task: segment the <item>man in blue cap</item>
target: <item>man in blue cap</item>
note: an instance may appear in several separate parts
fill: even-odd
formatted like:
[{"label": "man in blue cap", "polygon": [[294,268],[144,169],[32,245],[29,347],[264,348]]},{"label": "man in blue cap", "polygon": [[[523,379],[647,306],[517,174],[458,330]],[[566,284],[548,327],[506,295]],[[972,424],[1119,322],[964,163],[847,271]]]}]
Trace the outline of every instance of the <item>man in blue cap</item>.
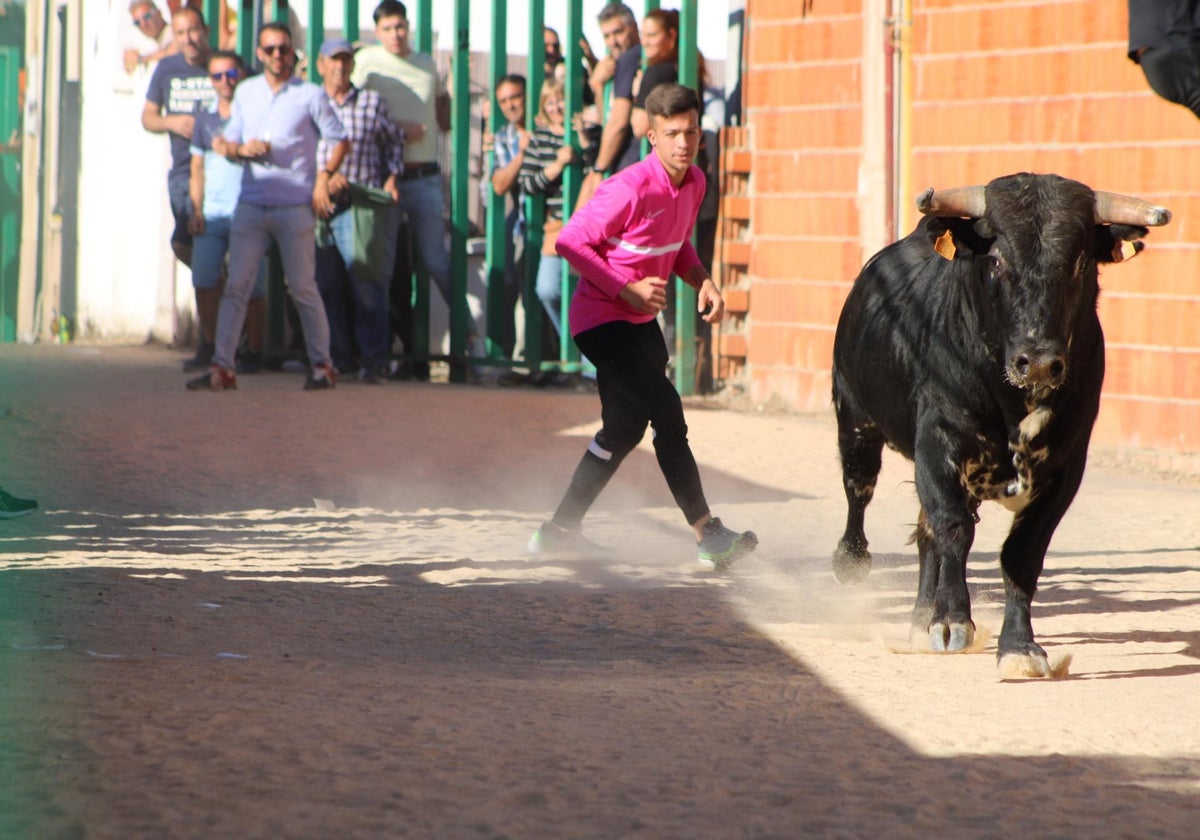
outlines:
[{"label": "man in blue cap", "polygon": [[[330,350],[335,366],[343,373],[354,367],[356,346],[359,380],[379,384],[387,379],[390,348],[388,293],[399,216],[393,210],[400,197],[399,183],[403,170],[403,140],[379,92],[357,88],[349,81],[355,65],[352,45],[344,39],[328,39],[321,46],[316,62],[330,106],[346,130],[350,148],[337,172],[328,181],[333,206],[326,218],[327,236],[319,230],[316,275],[330,327]],[[323,139],[318,145],[317,165],[323,169],[337,145]],[[369,240],[382,247],[363,250],[363,244]],[[353,324],[347,314],[347,300],[352,302]]]}]

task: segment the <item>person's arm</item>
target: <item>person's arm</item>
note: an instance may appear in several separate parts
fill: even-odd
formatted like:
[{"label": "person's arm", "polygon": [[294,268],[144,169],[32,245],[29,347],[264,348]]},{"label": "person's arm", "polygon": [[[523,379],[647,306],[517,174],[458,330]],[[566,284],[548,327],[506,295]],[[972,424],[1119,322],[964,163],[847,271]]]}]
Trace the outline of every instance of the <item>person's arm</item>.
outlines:
[{"label": "person's arm", "polygon": [[161,105],[148,99],[145,103],[142,115],[142,124],[144,129],[153,133],[172,133],[190,140],[194,127],[194,116],[183,114],[165,115],[161,113]]},{"label": "person's arm", "polygon": [[617,162],[616,158],[622,147],[628,130],[632,106],[631,100],[624,98],[613,98],[604,125],[595,166],[596,171],[602,173],[609,171]]},{"label": "person's arm", "polygon": [[448,92],[441,90],[437,95],[435,102],[436,119],[438,128],[444,133],[451,131],[451,98]]},{"label": "person's arm", "polygon": [[194,235],[203,235],[205,226],[204,213],[205,171],[204,164],[204,153],[193,146],[190,164],[189,193],[192,206],[192,212],[188,221],[188,232]]},{"label": "person's arm", "polygon": [[394,202],[400,202],[400,178],[404,171],[403,156],[404,136],[393,121],[384,100],[380,96],[375,121],[376,139],[380,152],[380,158],[385,168],[386,175],[383,187],[392,197]]},{"label": "person's arm", "polygon": [[619,297],[626,286],[642,279],[634,276],[627,269],[610,263],[605,255],[609,239],[619,235],[631,215],[636,198],[631,189],[618,181],[608,181],[598,187],[596,193],[583,208],[574,212],[558,237],[556,244],[557,253],[566,259],[573,269],[603,292],[613,298]]},{"label": "person's arm", "polygon": [[334,145],[330,153],[325,168],[318,170],[312,196],[312,204],[314,211],[319,218],[329,218],[333,213],[335,207],[330,195],[330,179],[336,175],[350,147],[350,143],[348,139],[343,138]]}]

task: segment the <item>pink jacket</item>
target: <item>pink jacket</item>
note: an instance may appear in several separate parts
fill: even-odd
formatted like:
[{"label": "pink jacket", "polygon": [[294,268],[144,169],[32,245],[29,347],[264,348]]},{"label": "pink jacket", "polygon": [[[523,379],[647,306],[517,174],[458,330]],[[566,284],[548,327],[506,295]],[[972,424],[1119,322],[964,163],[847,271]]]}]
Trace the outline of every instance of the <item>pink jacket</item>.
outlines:
[{"label": "pink jacket", "polygon": [[672,272],[682,277],[701,263],[689,239],[707,186],[702,170],[692,165],[679,188],[674,188],[662,164],[654,154],[601,183],[592,198],[569,219],[557,238],[556,250],[581,277],[568,311],[572,336],[615,319],[642,324],[655,317],[639,312],[617,297],[626,284],[651,276],[669,278]]}]

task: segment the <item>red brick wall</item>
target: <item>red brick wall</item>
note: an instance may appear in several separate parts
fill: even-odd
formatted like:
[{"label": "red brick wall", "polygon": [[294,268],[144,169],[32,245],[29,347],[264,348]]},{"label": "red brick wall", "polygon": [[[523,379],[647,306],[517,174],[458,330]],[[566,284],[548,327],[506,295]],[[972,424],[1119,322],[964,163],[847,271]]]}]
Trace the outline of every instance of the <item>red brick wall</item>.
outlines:
[{"label": "red brick wall", "polygon": [[[1161,100],[1150,91],[1139,68],[1126,58],[1126,4],[1088,0],[913,0],[912,54],[913,80],[911,169],[913,190],[981,182],[1017,171],[1054,172],[1099,188],[1138,195],[1169,206],[1176,216],[1170,226],[1152,231],[1145,252],[1132,262],[1103,269],[1101,315],[1108,342],[1108,371],[1097,439],[1107,443],[1200,452],[1200,121],[1186,109]],[[827,409],[832,331],[842,299],[865,256],[859,224],[859,176],[863,153],[863,3],[850,0],[814,0],[806,15],[798,0],[747,0],[745,111],[753,159],[751,185],[753,247],[747,371],[755,400],[802,410]]]}]

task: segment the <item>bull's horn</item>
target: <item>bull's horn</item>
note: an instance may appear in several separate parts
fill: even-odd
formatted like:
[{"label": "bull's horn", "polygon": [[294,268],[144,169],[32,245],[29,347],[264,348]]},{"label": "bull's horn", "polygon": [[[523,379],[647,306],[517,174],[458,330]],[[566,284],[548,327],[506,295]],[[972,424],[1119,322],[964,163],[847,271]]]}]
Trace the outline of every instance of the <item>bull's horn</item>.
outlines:
[{"label": "bull's horn", "polygon": [[1171,213],[1167,208],[1154,205],[1137,198],[1109,192],[1095,191],[1094,211],[1096,222],[1102,224],[1121,224],[1143,226],[1159,226],[1167,224],[1171,218]]},{"label": "bull's horn", "polygon": [[986,212],[985,186],[975,186],[936,191],[932,187],[917,197],[916,204],[921,213],[928,215],[945,216],[956,216],[974,218],[982,218]]}]

